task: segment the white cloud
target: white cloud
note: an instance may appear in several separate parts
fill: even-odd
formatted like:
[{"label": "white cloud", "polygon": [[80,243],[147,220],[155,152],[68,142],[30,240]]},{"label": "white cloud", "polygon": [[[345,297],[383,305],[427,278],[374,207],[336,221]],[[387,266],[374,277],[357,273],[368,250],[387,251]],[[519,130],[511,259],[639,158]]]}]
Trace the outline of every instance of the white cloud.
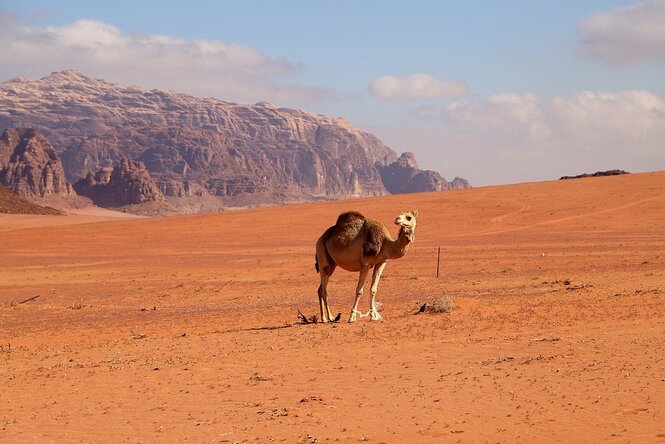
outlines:
[{"label": "white cloud", "polygon": [[394,76],[388,75],[380,77],[373,81],[369,86],[370,92],[377,98],[383,100],[407,100],[430,99],[442,98],[454,96],[458,96],[466,94],[468,88],[465,82],[453,80],[442,80],[427,74],[413,74],[401,79]]},{"label": "white cloud", "polygon": [[[506,183],[522,180],[542,180],[568,174],[619,168],[631,171],[665,170],[665,95],[642,90],[611,92],[583,91],[573,95],[545,98],[532,94],[516,94],[512,93],[493,95],[481,101],[459,101],[442,107],[442,117],[447,124],[440,127],[434,152],[440,151],[442,146],[450,146],[449,163],[459,162],[458,158],[469,160],[475,171],[467,173],[456,168],[454,174],[465,175],[477,184]],[[420,156],[426,159],[428,154]]]},{"label": "white cloud", "polygon": [[586,136],[603,137],[603,135],[634,137],[665,134],[665,97],[643,90],[617,92],[605,92],[583,91],[572,96],[559,96],[546,100],[532,93],[522,94],[510,93],[491,95],[484,101],[461,101],[448,104],[443,107],[442,114],[445,120],[454,124],[477,126],[494,126],[507,125],[529,127],[537,125],[552,132],[562,132],[576,136]]},{"label": "white cloud", "polygon": [[646,0],[633,5],[625,6],[606,12],[595,14],[587,17],[578,26],[578,31],[581,37],[580,49],[583,54],[600,59],[612,64],[619,64],[632,63],[649,60],[665,59],[665,0]]},{"label": "white cloud", "polygon": [[444,106],[443,115],[445,119],[451,122],[460,124],[483,125],[524,124],[536,121],[541,118],[541,109],[540,98],[534,94],[529,93],[525,94],[506,93],[502,94],[490,95],[485,101],[475,102],[454,102]]},{"label": "white cloud", "polygon": [[555,97],[551,103],[553,120],[552,124],[562,131],[580,138],[608,138],[641,139],[658,137],[662,138],[663,153],[665,157],[665,97],[642,90],[619,92],[601,92],[585,91],[570,97]]},{"label": "white cloud", "polygon": [[0,68],[0,76],[5,79],[17,76],[39,77],[56,70],[75,68],[87,74],[117,82],[166,89],[175,89],[198,95],[212,95],[228,100],[253,102],[267,100],[279,102],[306,101],[333,94],[332,90],[279,83],[277,79],[295,74],[301,67],[283,58],[271,58],[259,50],[249,46],[202,39],[188,40],[165,35],[127,34],[111,24],[95,20],[80,20],[64,26],[39,27],[22,24],[14,16],[5,14],[0,21],[0,46],[3,51],[3,62]]}]

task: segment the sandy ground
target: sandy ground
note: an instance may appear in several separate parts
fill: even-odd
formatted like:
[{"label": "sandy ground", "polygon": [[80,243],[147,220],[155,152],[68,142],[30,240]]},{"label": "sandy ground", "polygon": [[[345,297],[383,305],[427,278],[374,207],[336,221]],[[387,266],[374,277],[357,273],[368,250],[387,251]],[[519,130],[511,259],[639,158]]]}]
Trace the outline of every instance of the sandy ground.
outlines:
[{"label": "sandy ground", "polygon": [[[1,216],[0,226],[0,442],[386,442],[665,442],[665,173],[530,184],[165,218],[124,220],[96,215],[48,216]],[[384,322],[297,325],[299,310],[308,315],[318,314],[318,275],[313,271],[314,243],[341,211],[354,209],[389,223],[402,209],[419,209],[416,240],[406,258],[389,262],[379,289]],[[339,270],[330,281],[331,305],[347,320],[357,275]],[[414,314],[421,304],[449,295],[456,305],[451,313]],[[441,277],[436,279],[437,247],[442,250]]]}]

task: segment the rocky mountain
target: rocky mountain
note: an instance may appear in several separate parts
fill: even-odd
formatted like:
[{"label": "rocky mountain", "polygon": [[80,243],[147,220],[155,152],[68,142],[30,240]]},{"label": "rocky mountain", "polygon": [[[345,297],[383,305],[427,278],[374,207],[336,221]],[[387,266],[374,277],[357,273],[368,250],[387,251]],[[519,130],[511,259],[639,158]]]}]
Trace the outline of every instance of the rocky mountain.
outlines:
[{"label": "rocky mountain", "polygon": [[74,186],[77,193],[90,198],[96,205],[106,207],[114,207],[163,201],[164,197],[146,169],[144,163],[124,159],[114,167],[105,167],[99,170],[94,174],[88,173],[86,177],[76,182]]},{"label": "rocky mountain", "polygon": [[34,130],[29,128],[7,128],[0,138],[0,183],[8,188],[18,196],[29,198],[49,198],[72,197],[76,194],[66,178],[63,166],[55,149],[45,138]]},{"label": "rocky mountain", "polygon": [[[14,79],[0,84],[0,128],[30,126],[45,134],[59,151],[68,179],[73,182],[127,159],[142,162],[162,194],[179,202],[198,200],[210,208],[233,205],[252,205],[314,199],[332,199],[386,194],[392,190],[432,191],[445,188],[445,180],[429,173],[408,185],[393,177],[390,187],[385,183],[381,169],[398,161],[397,154],[373,135],[353,128],[346,121],[298,110],[277,107],[268,103],[244,105],[208,98],[199,98],[176,92],[123,86],[88,77],[76,71],[66,70],[38,80]],[[411,168],[407,174],[398,173],[399,165],[392,168],[395,176],[413,178]]]},{"label": "rocky mountain", "polygon": [[422,191],[437,191],[455,189],[470,188],[469,183],[464,179],[457,177],[450,183],[437,172],[430,170],[419,170],[414,154],[406,151],[396,161],[385,166],[379,166],[379,170],[384,184],[389,192],[393,194],[421,192]]}]

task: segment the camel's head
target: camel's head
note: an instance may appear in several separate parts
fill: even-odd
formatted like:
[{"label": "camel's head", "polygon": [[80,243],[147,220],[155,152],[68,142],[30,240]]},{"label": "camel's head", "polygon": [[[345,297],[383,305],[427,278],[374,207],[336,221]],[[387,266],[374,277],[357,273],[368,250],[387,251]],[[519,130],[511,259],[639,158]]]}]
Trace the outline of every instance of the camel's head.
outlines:
[{"label": "camel's head", "polygon": [[395,224],[399,225],[403,228],[400,230],[407,234],[409,241],[413,241],[415,239],[415,235],[416,219],[418,215],[418,210],[413,210],[411,211],[405,211],[398,216],[395,221]]}]

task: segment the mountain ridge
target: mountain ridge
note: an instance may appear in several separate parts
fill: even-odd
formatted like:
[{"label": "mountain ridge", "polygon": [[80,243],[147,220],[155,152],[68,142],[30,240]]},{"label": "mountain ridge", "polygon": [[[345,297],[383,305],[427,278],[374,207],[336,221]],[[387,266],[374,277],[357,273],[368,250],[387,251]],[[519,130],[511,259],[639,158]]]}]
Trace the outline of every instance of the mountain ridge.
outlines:
[{"label": "mountain ridge", "polygon": [[[166,198],[186,198],[215,197],[209,208],[237,205],[258,205],[294,201],[361,197],[390,193],[379,170],[399,160],[397,154],[373,135],[352,127],[346,120],[278,106],[265,102],[243,105],[212,98],[198,98],[183,93],[132,86],[128,87],[89,77],[75,70],[64,70],[38,80],[16,79],[0,83],[0,127],[31,126],[42,132],[59,152],[68,178],[72,183],[105,167],[111,167],[125,159],[142,162]],[[437,172],[430,172],[434,179],[421,181],[424,188],[409,191],[430,191],[452,188]]]}]

